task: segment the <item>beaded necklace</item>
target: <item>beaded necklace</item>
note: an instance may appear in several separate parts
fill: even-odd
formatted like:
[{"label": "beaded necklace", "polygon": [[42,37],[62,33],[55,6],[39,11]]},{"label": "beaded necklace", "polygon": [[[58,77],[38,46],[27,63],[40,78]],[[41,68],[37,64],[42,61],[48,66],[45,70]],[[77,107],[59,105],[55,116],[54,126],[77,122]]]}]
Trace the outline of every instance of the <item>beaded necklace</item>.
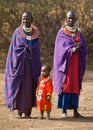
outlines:
[{"label": "beaded necklace", "polygon": [[29,28],[28,28],[23,25],[23,30],[25,30],[27,32],[31,32],[32,30],[32,26]]},{"label": "beaded necklace", "polygon": [[79,36],[80,32],[80,29],[76,27],[70,27],[66,25],[64,25],[63,28],[64,32],[68,35],[73,37],[78,36]]},{"label": "beaded necklace", "polygon": [[[32,40],[32,39],[35,39],[38,38],[39,32],[38,32],[38,29],[34,25],[31,25],[32,27],[30,29],[27,29],[26,27],[25,29],[29,30],[29,32],[32,32],[32,34],[29,36],[24,33],[24,26],[22,24],[19,26],[19,30],[21,34],[24,38],[26,38],[27,40]],[[32,28],[32,29],[31,29]],[[25,30],[26,31],[26,30]]]}]

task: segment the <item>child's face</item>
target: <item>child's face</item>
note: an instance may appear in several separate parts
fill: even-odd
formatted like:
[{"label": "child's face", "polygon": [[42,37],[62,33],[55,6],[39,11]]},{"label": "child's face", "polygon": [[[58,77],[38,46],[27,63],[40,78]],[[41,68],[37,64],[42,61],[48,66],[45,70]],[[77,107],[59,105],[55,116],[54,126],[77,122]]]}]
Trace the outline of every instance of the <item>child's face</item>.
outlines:
[{"label": "child's face", "polygon": [[50,73],[48,69],[46,67],[42,67],[41,72],[41,76],[44,77],[48,77]]}]

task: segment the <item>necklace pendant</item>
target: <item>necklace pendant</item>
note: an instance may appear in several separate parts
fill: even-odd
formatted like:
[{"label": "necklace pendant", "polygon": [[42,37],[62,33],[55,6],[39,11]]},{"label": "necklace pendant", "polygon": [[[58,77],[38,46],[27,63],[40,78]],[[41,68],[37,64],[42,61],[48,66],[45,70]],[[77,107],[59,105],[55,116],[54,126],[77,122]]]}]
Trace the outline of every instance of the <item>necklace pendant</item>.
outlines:
[{"label": "necklace pendant", "polygon": [[27,41],[28,40],[31,40],[31,36],[26,36]]},{"label": "necklace pendant", "polygon": [[75,34],[73,33],[70,35],[73,37],[75,37]]}]

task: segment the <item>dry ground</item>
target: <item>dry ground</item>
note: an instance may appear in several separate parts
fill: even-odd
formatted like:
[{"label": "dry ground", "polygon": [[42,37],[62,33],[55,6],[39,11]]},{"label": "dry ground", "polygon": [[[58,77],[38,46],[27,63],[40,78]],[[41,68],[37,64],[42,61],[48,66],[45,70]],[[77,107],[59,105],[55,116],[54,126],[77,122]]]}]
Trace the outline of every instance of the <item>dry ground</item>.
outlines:
[{"label": "dry ground", "polygon": [[[54,93],[53,96],[53,108],[51,114],[51,120],[45,120],[47,119],[41,120],[38,119],[39,115],[39,113],[36,108],[33,108],[32,115],[33,118],[31,119],[17,119],[16,116],[17,111],[12,112],[8,112],[10,111],[6,108],[4,98],[4,74],[1,69],[0,78],[0,130],[93,130],[93,71],[86,71],[83,83],[83,90],[80,97],[79,112],[85,117],[83,118],[73,118],[72,115],[73,114],[71,110],[68,111],[68,118],[66,119],[62,119],[62,114],[60,109],[56,109],[56,103],[57,97]],[[45,116],[46,118],[46,114],[45,112]]]}]

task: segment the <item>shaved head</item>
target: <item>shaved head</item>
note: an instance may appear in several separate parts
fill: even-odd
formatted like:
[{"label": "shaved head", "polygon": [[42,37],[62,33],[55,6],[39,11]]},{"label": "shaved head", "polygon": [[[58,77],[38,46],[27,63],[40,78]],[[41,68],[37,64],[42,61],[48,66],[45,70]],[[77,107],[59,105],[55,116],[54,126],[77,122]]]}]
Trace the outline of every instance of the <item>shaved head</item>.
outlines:
[{"label": "shaved head", "polygon": [[77,15],[75,11],[68,11],[66,15],[66,17],[73,16],[75,19],[77,16]]},{"label": "shaved head", "polygon": [[33,20],[32,13],[29,11],[27,11],[23,13],[22,17],[25,16],[29,17],[31,20],[32,22]]}]

